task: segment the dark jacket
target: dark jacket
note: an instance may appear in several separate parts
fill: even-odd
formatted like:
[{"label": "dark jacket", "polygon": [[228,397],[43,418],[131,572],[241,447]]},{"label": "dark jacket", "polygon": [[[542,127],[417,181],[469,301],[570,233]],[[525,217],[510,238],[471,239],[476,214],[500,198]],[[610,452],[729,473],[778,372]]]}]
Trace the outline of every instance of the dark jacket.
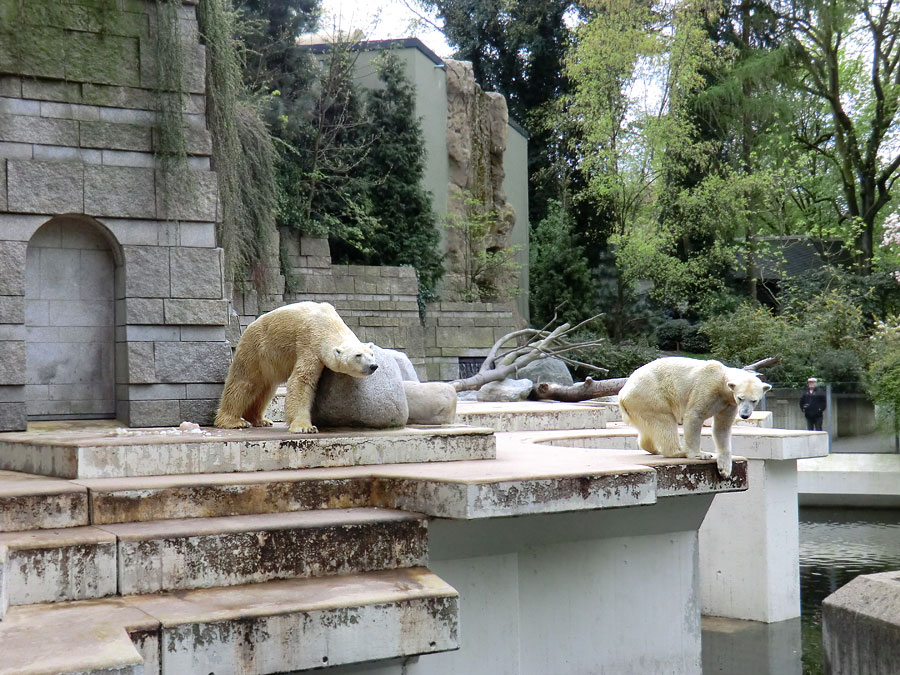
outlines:
[{"label": "dark jacket", "polygon": [[824,391],[817,387],[813,393],[807,389],[802,396],[799,404],[801,409],[807,417],[816,417],[821,416],[826,408],[826,396]]}]

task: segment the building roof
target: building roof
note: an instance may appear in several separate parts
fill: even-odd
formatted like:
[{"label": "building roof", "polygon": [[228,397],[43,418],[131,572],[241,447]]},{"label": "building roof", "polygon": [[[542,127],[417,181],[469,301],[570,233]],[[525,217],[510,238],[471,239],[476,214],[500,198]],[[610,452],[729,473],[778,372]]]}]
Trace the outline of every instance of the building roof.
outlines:
[{"label": "building roof", "polygon": [[[847,254],[841,239],[833,238],[815,238],[802,235],[760,237],[755,240],[759,248],[757,267],[757,276],[762,280],[768,279],[772,280],[797,276],[822,267],[822,265],[846,262]],[[738,252],[738,266],[734,273],[737,278],[746,278],[746,258],[744,252]]]}]

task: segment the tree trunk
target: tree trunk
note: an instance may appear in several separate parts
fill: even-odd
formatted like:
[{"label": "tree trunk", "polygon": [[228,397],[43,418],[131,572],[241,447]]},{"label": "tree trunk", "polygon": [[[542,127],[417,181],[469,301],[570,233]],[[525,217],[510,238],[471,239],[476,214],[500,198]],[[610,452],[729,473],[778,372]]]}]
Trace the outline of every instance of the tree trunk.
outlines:
[{"label": "tree trunk", "polygon": [[542,383],[533,390],[533,396],[538,400],[553,400],[567,402],[577,402],[599,397],[617,394],[622,388],[628,378],[618,378],[595,381],[589,377],[585,381],[569,385],[563,385],[552,383]]}]

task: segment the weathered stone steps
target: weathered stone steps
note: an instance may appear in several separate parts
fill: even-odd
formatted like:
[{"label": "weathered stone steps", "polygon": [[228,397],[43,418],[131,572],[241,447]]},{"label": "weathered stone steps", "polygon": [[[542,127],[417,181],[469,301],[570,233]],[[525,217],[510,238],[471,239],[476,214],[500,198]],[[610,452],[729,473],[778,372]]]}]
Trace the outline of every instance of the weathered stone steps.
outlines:
[{"label": "weathered stone steps", "polygon": [[280,673],[458,649],[458,595],[454,589],[423,567],[330,577],[273,581],[265,583],[155,595],[128,596],[99,600],[13,607],[0,625],[0,675],[42,675],[49,673],[105,675],[187,675],[193,673]]},{"label": "weathered stone steps", "polygon": [[113,429],[54,432],[40,431],[0,433],[0,469],[63,478],[94,478],[282,470],[307,468],[492,459],[495,455],[495,438],[491,429],[454,425],[438,427],[408,427],[390,430],[338,430],[309,435],[289,433],[282,424],[273,427],[244,430],[207,429],[195,434],[163,429],[132,429],[119,436]]},{"label": "weathered stone steps", "polygon": [[6,550],[2,576],[6,578],[9,606],[123,595],[257,583],[278,579],[335,575],[424,565],[427,557],[427,522],[423,516],[398,511],[364,508],[161,521],[0,534],[0,550]]},{"label": "weathered stone steps", "polygon": [[13,472],[0,471],[0,532],[21,531],[37,529],[50,529],[83,526],[89,524],[87,488],[73,484],[65,480],[53,479]]}]

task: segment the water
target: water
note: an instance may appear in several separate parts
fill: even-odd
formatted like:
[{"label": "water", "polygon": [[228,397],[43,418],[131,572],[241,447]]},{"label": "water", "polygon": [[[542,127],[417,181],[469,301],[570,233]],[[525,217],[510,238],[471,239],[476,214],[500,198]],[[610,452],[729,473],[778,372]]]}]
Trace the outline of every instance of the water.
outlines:
[{"label": "water", "polygon": [[705,675],[824,675],[821,628],[821,603],[823,599],[858,575],[900,569],[900,510],[806,508],[800,510],[800,554],[801,618],[773,624],[713,619],[703,619],[703,670]]},{"label": "water", "polygon": [[823,675],[821,624],[821,603],[823,599],[858,575],[900,569],[900,510],[810,508],[800,510],[800,562],[803,663],[803,675]]}]

